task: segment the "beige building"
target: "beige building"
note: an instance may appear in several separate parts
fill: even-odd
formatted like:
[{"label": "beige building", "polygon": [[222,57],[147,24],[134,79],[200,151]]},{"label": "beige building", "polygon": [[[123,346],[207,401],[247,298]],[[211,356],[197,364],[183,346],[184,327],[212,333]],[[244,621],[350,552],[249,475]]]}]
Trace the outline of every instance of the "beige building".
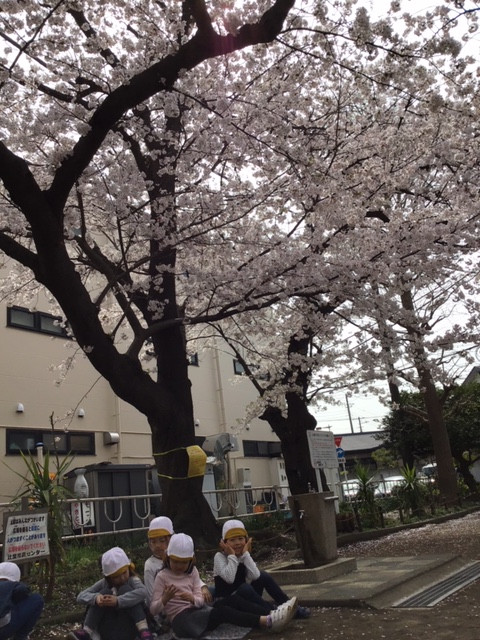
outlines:
[{"label": "beige building", "polygon": [[[27,450],[36,455],[36,443],[43,442],[46,449],[51,449],[55,440],[59,453],[75,452],[72,468],[107,462],[114,464],[153,464],[149,426],[143,415],[119,399],[77,348],[75,343],[64,336],[62,328],[51,314],[0,303],[0,435],[2,464],[0,468],[0,502],[7,502],[18,490],[25,467],[19,452]],[[236,438],[238,449],[227,454],[227,476],[232,487],[239,487],[249,483],[253,486],[285,485],[286,481],[277,438],[265,422],[256,419],[247,426],[241,426],[246,407],[256,396],[250,381],[241,375],[241,368],[232,355],[222,349],[210,349],[197,354],[190,367],[194,401],[196,433],[201,444],[205,437],[226,433]],[[212,487],[212,475],[207,488]]]}]

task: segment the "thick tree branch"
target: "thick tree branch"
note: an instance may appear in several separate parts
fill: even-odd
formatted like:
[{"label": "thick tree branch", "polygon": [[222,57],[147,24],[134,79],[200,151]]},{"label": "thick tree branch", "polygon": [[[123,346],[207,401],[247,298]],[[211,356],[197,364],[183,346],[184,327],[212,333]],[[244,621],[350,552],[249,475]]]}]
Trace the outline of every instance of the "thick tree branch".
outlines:
[{"label": "thick tree branch", "polygon": [[294,0],[276,0],[272,7],[266,12],[256,24],[244,25],[235,36],[231,35],[221,36],[212,31],[207,34],[199,30],[190,40],[179,48],[177,52],[166,57],[147,69],[132,77],[128,84],[124,84],[113,91],[98,108],[89,121],[90,130],[77,141],[70,155],[64,159],[57,172],[48,193],[48,197],[53,209],[57,211],[62,210],[71,189],[100,147],[108,133],[119,119],[130,109],[150,98],[158,92],[171,89],[181,72],[189,71],[207,59],[225,55],[252,45],[270,42],[278,35],[289,12],[294,4]]},{"label": "thick tree branch", "polygon": [[11,258],[17,261],[29,269],[34,273],[38,270],[38,260],[36,255],[31,251],[20,244],[4,233],[0,233],[0,250],[2,251]]}]

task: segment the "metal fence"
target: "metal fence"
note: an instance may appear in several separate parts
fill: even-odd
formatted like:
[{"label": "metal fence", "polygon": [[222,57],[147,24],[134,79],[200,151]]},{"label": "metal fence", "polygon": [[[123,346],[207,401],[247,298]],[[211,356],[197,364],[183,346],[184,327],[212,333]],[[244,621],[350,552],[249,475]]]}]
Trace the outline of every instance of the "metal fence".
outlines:
[{"label": "metal fence", "polygon": [[[161,494],[132,495],[83,498],[73,498],[65,501],[65,531],[64,540],[71,540],[89,537],[106,536],[114,534],[132,533],[146,530],[152,517],[159,515],[158,508],[161,498]],[[289,492],[288,486],[267,486],[205,491],[204,495],[217,521],[233,518],[243,518],[251,516],[263,516],[280,511],[284,512],[288,510],[287,504]],[[3,513],[17,511],[20,505],[14,502],[0,503],[0,516],[3,524]],[[123,523],[126,519],[133,523],[125,527]]]}]

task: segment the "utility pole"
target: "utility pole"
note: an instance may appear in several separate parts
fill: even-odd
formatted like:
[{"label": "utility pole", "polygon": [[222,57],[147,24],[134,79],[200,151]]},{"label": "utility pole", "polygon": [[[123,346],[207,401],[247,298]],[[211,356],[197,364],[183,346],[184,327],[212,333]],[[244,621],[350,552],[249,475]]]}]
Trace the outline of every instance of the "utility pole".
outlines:
[{"label": "utility pole", "polygon": [[354,431],[351,414],[349,405],[348,396],[349,395],[345,394],[345,397],[347,409],[349,420],[351,431],[352,435],[354,432]]}]

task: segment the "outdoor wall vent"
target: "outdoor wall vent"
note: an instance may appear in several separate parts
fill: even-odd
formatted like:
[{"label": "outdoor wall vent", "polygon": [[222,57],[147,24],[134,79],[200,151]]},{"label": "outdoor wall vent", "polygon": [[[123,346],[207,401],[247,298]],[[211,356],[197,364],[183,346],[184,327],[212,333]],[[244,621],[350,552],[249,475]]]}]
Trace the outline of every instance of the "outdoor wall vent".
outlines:
[{"label": "outdoor wall vent", "polygon": [[103,440],[105,445],[109,445],[118,444],[120,440],[120,436],[119,433],[115,432],[104,432],[103,435]]}]

